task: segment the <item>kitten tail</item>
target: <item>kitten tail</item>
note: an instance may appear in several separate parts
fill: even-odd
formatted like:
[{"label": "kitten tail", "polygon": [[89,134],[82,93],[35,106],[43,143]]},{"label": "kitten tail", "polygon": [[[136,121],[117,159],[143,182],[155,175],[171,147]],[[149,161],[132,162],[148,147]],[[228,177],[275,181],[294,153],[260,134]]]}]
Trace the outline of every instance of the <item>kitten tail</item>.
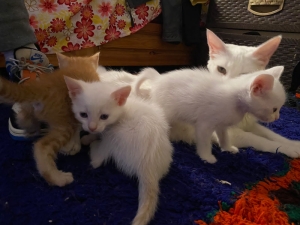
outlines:
[{"label": "kitten tail", "polygon": [[150,182],[146,179],[144,179],[139,180],[139,204],[137,214],[134,219],[132,223],[132,225],[147,225],[154,215],[156,208],[158,200],[159,190],[159,183],[154,179],[152,180],[154,181]]},{"label": "kitten tail", "polygon": [[24,102],[37,101],[41,100],[44,96],[42,95],[46,92],[42,89],[41,89],[39,85],[37,85],[33,82],[28,85],[20,85],[16,83],[10,81],[4,78],[0,78],[0,102],[12,104],[16,102],[20,102],[20,103]]},{"label": "kitten tail", "polygon": [[140,94],[140,87],[143,83],[144,81],[148,79],[152,79],[152,80],[157,78],[157,77],[161,76],[155,69],[151,68],[147,68],[143,70],[138,74],[138,78],[136,80],[133,84],[133,91],[138,97]]}]

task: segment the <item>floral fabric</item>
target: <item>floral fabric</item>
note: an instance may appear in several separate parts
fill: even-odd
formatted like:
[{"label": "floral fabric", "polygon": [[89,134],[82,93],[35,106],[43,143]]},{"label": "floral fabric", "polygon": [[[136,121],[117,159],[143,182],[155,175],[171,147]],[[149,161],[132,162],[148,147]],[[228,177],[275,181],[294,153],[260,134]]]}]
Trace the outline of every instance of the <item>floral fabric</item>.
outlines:
[{"label": "floral fabric", "polygon": [[160,0],[153,0],[131,10],[127,5],[125,0],[24,0],[27,9],[29,13],[29,19],[42,51],[45,53],[63,52],[77,50],[90,47],[102,45],[108,42],[134,33],[143,27],[149,22],[158,16],[161,12]]}]

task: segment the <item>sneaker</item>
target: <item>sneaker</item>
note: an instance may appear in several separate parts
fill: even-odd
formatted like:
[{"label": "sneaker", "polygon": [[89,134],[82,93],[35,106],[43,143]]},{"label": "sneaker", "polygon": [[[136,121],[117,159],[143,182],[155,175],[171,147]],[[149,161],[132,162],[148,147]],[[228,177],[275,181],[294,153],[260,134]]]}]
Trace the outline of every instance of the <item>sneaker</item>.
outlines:
[{"label": "sneaker", "polygon": [[19,127],[16,121],[17,114],[20,112],[20,105],[19,103],[15,103],[12,108],[11,110],[10,117],[8,121],[8,126],[10,135],[13,140],[20,141],[33,141],[38,138],[42,136],[47,133],[47,128],[48,128],[46,124],[42,123],[41,126],[40,132],[35,135],[31,135],[29,136],[24,130]]},{"label": "sneaker", "polygon": [[[6,69],[8,73],[11,80],[25,86],[27,81],[39,79],[42,74],[52,72],[54,69],[52,65],[50,64],[48,59],[45,54],[38,50],[38,47],[34,48],[26,46],[19,48],[14,50],[14,58],[6,61]],[[15,103],[12,108],[10,116],[8,123],[10,136],[15,140],[22,141],[28,140],[30,141],[36,138],[34,137],[27,137],[25,130],[21,129],[16,122],[16,116],[19,111],[20,107],[18,103]],[[42,129],[41,127],[41,133],[45,132],[45,126],[44,124]]]}]

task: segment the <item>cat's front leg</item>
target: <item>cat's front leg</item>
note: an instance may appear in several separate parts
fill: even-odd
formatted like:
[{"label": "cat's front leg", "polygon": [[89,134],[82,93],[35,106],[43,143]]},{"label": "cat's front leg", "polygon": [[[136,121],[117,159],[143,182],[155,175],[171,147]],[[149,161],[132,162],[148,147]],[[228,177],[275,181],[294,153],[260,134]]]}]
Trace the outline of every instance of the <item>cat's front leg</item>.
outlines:
[{"label": "cat's front leg", "polygon": [[300,154],[300,141],[291,140],[282,136],[263,126],[257,123],[256,122],[251,131],[252,132],[257,135],[264,137],[272,141],[273,141],[284,144],[285,145],[290,145],[295,147],[293,148],[298,148],[297,152]]},{"label": "cat's front leg", "polygon": [[74,155],[76,154],[80,151],[81,147],[80,136],[81,127],[82,126],[78,125],[74,134],[71,138],[69,142],[60,150],[60,153],[67,155]]},{"label": "cat's front leg", "polygon": [[299,148],[293,145],[278,142],[270,140],[264,137],[259,136],[251,132],[246,132],[239,128],[235,127],[229,130],[229,135],[231,139],[233,145],[238,147],[239,148],[243,148],[252,147],[256,150],[266,152],[274,153],[279,152],[284,154],[292,158],[299,158],[300,154]]},{"label": "cat's front leg", "polygon": [[228,129],[226,128],[219,128],[215,130],[218,138],[219,144],[220,147],[222,151],[227,151],[235,154],[239,152],[238,148],[232,145],[231,142],[230,138],[228,134]]},{"label": "cat's front leg", "polygon": [[105,145],[105,140],[104,142],[100,141],[95,141],[91,143],[90,148],[90,156],[91,164],[93,168],[97,168],[101,166],[109,157],[109,150]]},{"label": "cat's front leg", "polygon": [[210,127],[200,122],[197,122],[195,130],[196,130],[196,141],[197,153],[201,159],[208,162],[209,163],[214,163],[218,161],[212,153],[211,137],[213,132],[213,129]]},{"label": "cat's front leg", "polygon": [[84,135],[81,139],[81,144],[85,145],[89,145],[93,142],[100,139],[100,134],[86,134],[88,135]]},{"label": "cat's front leg", "polygon": [[264,137],[272,141],[280,142],[282,143],[291,144],[291,140],[288,139],[278,134],[277,134],[271,130],[266,127],[261,125],[257,123],[255,123],[250,131],[255,134],[259,136]]}]

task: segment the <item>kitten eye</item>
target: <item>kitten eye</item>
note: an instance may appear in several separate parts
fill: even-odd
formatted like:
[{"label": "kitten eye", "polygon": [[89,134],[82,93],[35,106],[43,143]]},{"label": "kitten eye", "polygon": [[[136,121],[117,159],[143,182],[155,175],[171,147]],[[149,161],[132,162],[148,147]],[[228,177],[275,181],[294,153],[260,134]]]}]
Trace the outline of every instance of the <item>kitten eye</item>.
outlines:
[{"label": "kitten eye", "polygon": [[220,66],[217,67],[218,72],[220,72],[222,74],[226,75],[226,71],[227,72],[225,68]]},{"label": "kitten eye", "polygon": [[277,110],[277,108],[273,108],[273,112],[274,114]]},{"label": "kitten eye", "polygon": [[80,115],[82,118],[87,118],[88,117],[87,113],[81,112]]},{"label": "kitten eye", "polygon": [[109,115],[105,114],[102,114],[100,117],[101,120],[105,120],[108,119]]}]

